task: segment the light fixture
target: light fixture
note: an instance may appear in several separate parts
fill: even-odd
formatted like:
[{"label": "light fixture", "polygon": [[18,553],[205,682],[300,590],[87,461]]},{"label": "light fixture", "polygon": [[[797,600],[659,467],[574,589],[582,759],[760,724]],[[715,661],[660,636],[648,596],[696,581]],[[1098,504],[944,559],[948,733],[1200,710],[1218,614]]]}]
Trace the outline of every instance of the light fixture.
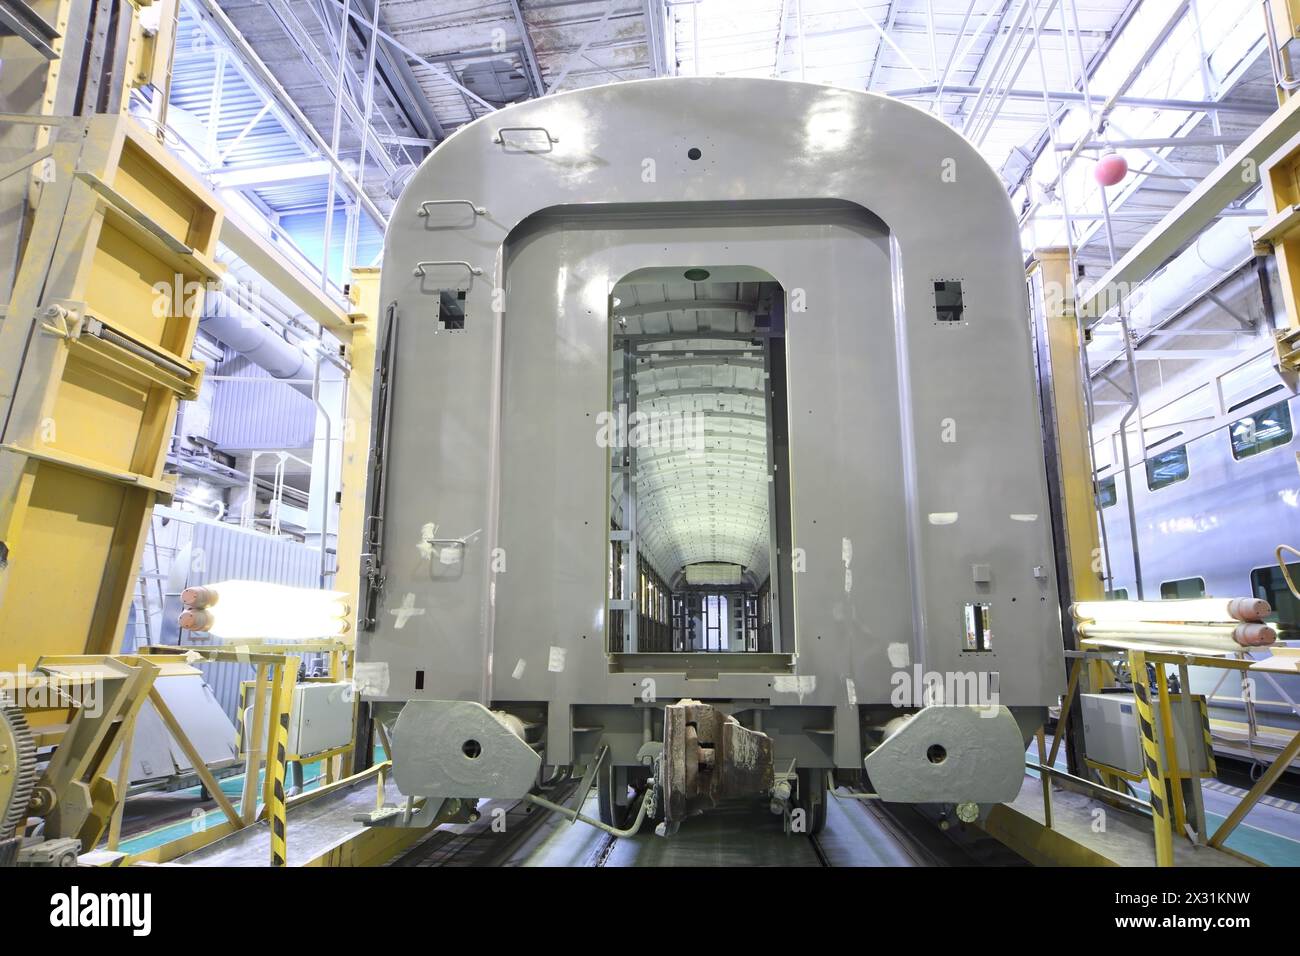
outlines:
[{"label": "light fixture", "polygon": [[344,602],[346,593],[297,587],[258,581],[233,580],[186,588],[180,596],[184,607],[179,620],[180,626],[187,630],[205,632],[222,640],[243,639],[294,640],[341,637],[349,630],[350,607]]}]

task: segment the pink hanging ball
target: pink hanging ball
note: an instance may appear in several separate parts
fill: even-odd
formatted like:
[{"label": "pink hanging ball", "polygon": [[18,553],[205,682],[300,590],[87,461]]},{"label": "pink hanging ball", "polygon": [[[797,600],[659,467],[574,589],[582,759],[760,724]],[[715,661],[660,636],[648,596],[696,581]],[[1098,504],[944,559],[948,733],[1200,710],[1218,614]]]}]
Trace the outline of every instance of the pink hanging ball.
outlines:
[{"label": "pink hanging ball", "polygon": [[1094,169],[1094,177],[1104,187],[1114,186],[1124,179],[1128,171],[1128,163],[1123,156],[1113,152],[1103,155],[1097,162]]}]

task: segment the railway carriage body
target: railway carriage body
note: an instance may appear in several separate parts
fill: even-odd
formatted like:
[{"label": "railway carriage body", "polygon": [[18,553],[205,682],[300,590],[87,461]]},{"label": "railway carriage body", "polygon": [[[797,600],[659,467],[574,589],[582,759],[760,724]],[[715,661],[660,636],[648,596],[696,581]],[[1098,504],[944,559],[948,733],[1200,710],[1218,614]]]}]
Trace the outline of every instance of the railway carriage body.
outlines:
[{"label": "railway carriage body", "polygon": [[[1040,425],[1017,226],[1000,179],[968,143],[937,119],[890,98],[808,84],[763,80],[681,78],[595,87],[503,109],[455,133],[417,171],[392,213],[384,255],[376,423],[358,673],[365,695],[395,722],[395,776],[404,793],[446,797],[507,796],[547,767],[601,764],[620,781],[644,774],[665,742],[665,704],[699,700],[770,743],[773,764],[813,772],[868,769],[873,785],[913,802],[1009,800],[1021,785],[1024,741],[1063,691],[1062,643]],[[537,757],[534,762],[488,723],[487,710]],[[916,718],[892,736],[885,729],[900,714]]]}]

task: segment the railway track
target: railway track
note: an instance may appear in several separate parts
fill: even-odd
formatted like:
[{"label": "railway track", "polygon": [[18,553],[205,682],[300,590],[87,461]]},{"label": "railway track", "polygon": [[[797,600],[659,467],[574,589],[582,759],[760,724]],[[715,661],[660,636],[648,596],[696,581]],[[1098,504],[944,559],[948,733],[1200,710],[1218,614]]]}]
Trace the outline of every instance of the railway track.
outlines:
[{"label": "railway track", "polygon": [[[785,837],[791,845],[790,861],[786,862],[770,862],[765,865],[785,865],[802,866],[813,865],[828,868],[834,866],[817,837],[811,835],[801,836]],[[621,841],[626,841],[630,838],[620,838],[610,834],[603,834],[600,843],[591,857],[588,865],[595,868],[609,866],[627,865],[617,862],[619,858],[615,851]],[[806,859],[810,851],[815,862],[811,864]],[[684,835],[680,832],[673,840],[682,840]],[[689,842],[689,833],[686,838]]]},{"label": "railway track", "polygon": [[[389,863],[392,867],[487,867],[509,865],[521,846],[550,818],[559,819],[522,799],[513,804],[499,801],[482,801],[479,806],[480,818],[476,823],[452,826],[445,825]],[[549,792],[547,798],[562,803],[568,801],[577,790],[577,781],[571,781]]]},{"label": "railway track", "polygon": [[[728,806],[691,819],[669,840],[656,836],[650,826],[634,836],[619,837],[538,809],[524,801],[509,803],[490,801],[480,805],[481,819],[475,824],[440,829],[390,865],[456,867],[508,866],[647,867],[752,866],[789,867],[1023,865],[1023,861],[989,839],[962,831],[941,832],[935,819],[911,806],[883,805],[876,801],[831,798],[827,828],[819,835],[785,835],[779,819],[760,806]],[[577,791],[574,783],[554,790],[548,798],[567,804]]]}]

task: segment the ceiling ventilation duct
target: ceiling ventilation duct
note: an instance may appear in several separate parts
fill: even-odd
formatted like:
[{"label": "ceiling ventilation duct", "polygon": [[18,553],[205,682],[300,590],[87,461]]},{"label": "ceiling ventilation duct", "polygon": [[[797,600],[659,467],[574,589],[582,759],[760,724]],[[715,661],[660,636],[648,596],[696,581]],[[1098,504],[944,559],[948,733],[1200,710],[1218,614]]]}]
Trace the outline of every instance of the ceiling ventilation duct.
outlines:
[{"label": "ceiling ventilation duct", "polygon": [[1246,217],[1226,217],[1204,231],[1196,241],[1161,270],[1136,289],[1128,301],[1130,328],[1138,334],[1161,325],[1210,291],[1253,257],[1253,243],[1249,231],[1263,220],[1265,213],[1260,211],[1260,220]]},{"label": "ceiling ventilation duct", "polygon": [[312,390],[311,381],[316,365],[300,348],[281,337],[233,298],[220,291],[209,291],[204,298],[204,315],[201,321],[202,330],[245,357],[277,379],[292,380],[287,383],[310,398]]}]

